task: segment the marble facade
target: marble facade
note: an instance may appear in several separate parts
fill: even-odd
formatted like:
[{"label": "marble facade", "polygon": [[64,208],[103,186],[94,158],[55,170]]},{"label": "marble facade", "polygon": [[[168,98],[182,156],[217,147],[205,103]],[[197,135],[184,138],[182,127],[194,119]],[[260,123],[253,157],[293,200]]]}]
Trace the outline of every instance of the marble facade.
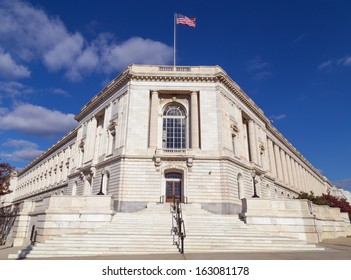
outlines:
[{"label": "marble facade", "polygon": [[215,213],[238,214],[242,212],[243,199],[251,199],[255,192],[259,199],[271,201],[292,199],[301,191],[308,192],[313,191],[316,196],[333,190],[334,185],[314,167],[297,150],[273,125],[251,98],[219,66],[209,67],[198,66],[182,67],[144,65],[130,65],[82,108],[76,116],[77,126],[64,137],[17,174],[11,185],[13,193],[1,198],[3,206],[32,204],[24,207],[28,216],[25,236],[29,236],[30,226],[39,220],[36,211],[51,199],[61,195],[66,215],[79,213],[87,206],[80,198],[85,197],[90,198],[104,194],[108,199],[99,199],[98,205],[105,203],[104,217],[97,220],[108,221],[113,212],[133,212],[145,208],[149,202],[167,203],[175,197],[180,198],[185,203],[199,203],[205,209]]}]

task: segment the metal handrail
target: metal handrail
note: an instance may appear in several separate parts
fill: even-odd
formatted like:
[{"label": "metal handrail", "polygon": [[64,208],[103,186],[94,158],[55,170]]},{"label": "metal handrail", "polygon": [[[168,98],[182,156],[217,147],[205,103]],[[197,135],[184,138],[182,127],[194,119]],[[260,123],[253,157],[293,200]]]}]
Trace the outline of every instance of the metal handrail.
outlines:
[{"label": "metal handrail", "polygon": [[[174,198],[173,200],[173,204],[171,205],[172,215],[172,228],[173,240],[173,244],[177,246],[180,253],[183,254],[184,252],[184,240],[186,236],[184,220],[183,219],[181,204],[180,200]],[[177,240],[175,240],[176,235],[177,236]]]}]

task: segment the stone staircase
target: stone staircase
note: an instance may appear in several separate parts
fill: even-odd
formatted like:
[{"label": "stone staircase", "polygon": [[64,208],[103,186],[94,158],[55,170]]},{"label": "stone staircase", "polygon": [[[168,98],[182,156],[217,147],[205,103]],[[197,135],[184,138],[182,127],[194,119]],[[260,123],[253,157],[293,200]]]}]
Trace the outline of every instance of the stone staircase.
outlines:
[{"label": "stone staircase", "polygon": [[213,214],[200,208],[200,206],[194,205],[182,205],[183,217],[185,225],[186,238],[185,239],[184,251],[188,253],[211,252],[240,252],[285,251],[317,251],[325,249],[312,244],[308,244],[304,241],[288,237],[274,236],[268,233],[260,232],[255,229],[248,226],[236,216],[230,215],[223,215]]},{"label": "stone staircase", "polygon": [[[172,218],[169,204],[151,204],[144,210],[133,213],[117,213],[108,225],[85,233],[74,233],[62,235],[42,243],[38,243],[34,246],[14,254],[9,255],[9,259],[26,258],[47,258],[109,255],[132,254],[178,254],[178,249],[173,243],[173,239],[171,234]],[[261,251],[290,251],[323,250],[314,245],[308,244],[300,240],[284,237],[273,236],[255,231],[247,226],[235,216],[213,214],[204,210],[198,204],[182,204],[183,216],[185,223],[186,236],[184,249],[185,253],[208,252],[238,252]]]}]

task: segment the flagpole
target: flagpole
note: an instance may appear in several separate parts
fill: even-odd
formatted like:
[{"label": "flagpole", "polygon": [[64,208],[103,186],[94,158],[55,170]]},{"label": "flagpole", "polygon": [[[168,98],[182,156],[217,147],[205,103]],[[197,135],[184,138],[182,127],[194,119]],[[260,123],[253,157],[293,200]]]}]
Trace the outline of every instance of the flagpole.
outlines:
[{"label": "flagpole", "polygon": [[174,13],[174,68],[176,65],[176,13]]}]

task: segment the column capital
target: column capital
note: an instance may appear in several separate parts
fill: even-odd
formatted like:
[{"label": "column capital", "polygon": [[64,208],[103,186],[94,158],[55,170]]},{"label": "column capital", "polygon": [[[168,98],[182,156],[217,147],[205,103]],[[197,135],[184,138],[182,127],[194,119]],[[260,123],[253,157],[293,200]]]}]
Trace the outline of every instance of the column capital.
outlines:
[{"label": "column capital", "polygon": [[151,94],[153,95],[157,94],[158,96],[159,92],[156,90],[151,90]]},{"label": "column capital", "polygon": [[192,90],[191,95],[197,95],[199,93],[197,91],[193,91]]}]

